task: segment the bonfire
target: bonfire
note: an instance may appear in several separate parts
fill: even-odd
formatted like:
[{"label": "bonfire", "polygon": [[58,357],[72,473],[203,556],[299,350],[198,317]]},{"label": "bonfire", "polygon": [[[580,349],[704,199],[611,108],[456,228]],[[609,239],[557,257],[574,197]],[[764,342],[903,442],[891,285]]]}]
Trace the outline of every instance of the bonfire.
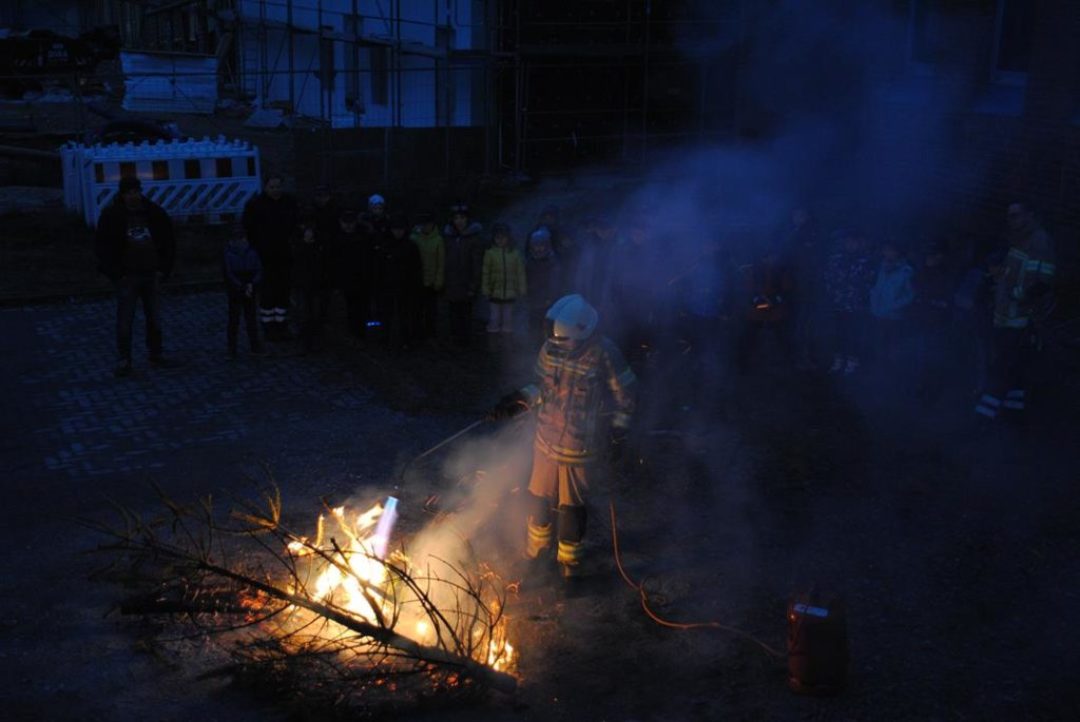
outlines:
[{"label": "bonfire", "polygon": [[392,496],[367,508],[326,507],[307,534],[291,530],[282,520],[280,494],[274,489],[258,504],[242,503],[220,519],[209,499],[193,505],[180,505],[162,495],[165,515],[148,522],[123,509],[121,526],[92,525],[111,539],[103,548],[120,555],[123,579],[138,590],[120,605],[121,612],[168,619],[170,625],[185,628],[185,634],[156,635],[160,645],[194,637],[211,641],[222,663],[204,672],[204,676],[225,675],[262,684],[293,699],[368,711],[415,702],[470,698],[489,690],[514,691],[516,652],[509,638],[509,620],[504,614],[506,585],[490,567],[474,557],[467,541],[446,533],[394,534],[399,502]]}]

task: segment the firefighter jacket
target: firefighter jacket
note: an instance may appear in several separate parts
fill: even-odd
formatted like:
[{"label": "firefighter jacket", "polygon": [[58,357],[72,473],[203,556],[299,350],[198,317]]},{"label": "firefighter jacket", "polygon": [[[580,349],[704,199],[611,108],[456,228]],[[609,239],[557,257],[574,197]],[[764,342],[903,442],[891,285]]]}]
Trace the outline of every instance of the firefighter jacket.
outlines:
[{"label": "firefighter jacket", "polygon": [[550,458],[560,463],[581,465],[595,461],[607,445],[601,443],[602,411],[610,400],[614,406],[611,423],[613,427],[628,428],[634,408],[634,392],[636,377],[621,353],[607,337],[601,336],[587,342],[584,348],[569,354],[548,340],[541,349],[536,364],[537,383],[523,389],[531,407],[538,407],[538,417],[535,439],[536,448]]},{"label": "firefighter jacket", "polygon": [[482,294],[495,301],[512,301],[526,294],[525,264],[521,254],[516,248],[492,246],[486,250],[483,260],[481,287]]},{"label": "firefighter jacket", "polygon": [[1025,328],[1034,320],[1039,320],[1048,310],[1052,302],[1051,285],[1056,271],[1052,244],[1046,232],[1037,226],[1029,229],[1013,242],[1006,258],[1004,271],[996,286],[994,308],[994,326],[1001,328]]}]

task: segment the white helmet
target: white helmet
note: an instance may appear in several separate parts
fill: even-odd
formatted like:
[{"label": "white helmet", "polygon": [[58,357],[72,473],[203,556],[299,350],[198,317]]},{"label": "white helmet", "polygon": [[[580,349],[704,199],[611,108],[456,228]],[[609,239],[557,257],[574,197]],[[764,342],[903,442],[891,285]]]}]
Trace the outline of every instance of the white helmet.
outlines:
[{"label": "white helmet", "polygon": [[548,339],[558,346],[570,349],[578,346],[591,337],[597,326],[599,319],[599,313],[580,294],[571,294],[558,299],[546,313]]}]

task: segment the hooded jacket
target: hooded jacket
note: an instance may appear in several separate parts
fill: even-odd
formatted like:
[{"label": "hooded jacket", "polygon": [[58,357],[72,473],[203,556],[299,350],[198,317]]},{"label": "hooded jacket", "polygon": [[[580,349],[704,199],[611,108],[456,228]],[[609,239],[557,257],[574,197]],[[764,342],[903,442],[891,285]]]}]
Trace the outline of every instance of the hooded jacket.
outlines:
[{"label": "hooded jacket", "polygon": [[444,240],[437,227],[433,226],[430,233],[424,233],[421,226],[417,226],[410,235],[410,239],[418,248],[422,266],[422,286],[437,291],[442,291],[445,281],[445,245]]},{"label": "hooded jacket", "polygon": [[889,268],[883,263],[878,272],[876,281],[869,294],[870,308],[872,314],[877,318],[887,320],[902,320],[915,297],[912,284],[913,268],[906,262],[901,261],[894,268]]},{"label": "hooded jacket", "polygon": [[448,224],[443,231],[445,250],[445,295],[448,301],[454,302],[467,300],[477,293],[480,279],[481,227],[480,223],[472,222],[460,233],[453,224]]},{"label": "hooded jacket", "polygon": [[495,301],[511,301],[526,294],[526,278],[524,261],[520,252],[515,248],[508,246],[502,247],[492,246],[484,253],[481,288],[484,295]]}]

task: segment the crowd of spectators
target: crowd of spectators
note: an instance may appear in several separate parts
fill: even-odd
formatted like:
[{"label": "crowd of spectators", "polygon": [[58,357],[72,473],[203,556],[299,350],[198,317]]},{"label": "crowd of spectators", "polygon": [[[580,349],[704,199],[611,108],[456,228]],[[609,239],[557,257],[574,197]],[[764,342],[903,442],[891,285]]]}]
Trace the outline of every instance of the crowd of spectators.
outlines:
[{"label": "crowd of spectators", "polygon": [[[665,349],[713,360],[741,375],[768,362],[792,372],[832,374],[841,380],[871,371],[903,379],[912,395],[932,400],[945,389],[949,377],[969,379],[980,392],[978,411],[985,418],[1024,408],[1025,378],[1041,324],[1052,306],[1053,254],[1049,238],[1023,203],[1010,204],[1001,248],[974,260],[957,258],[957,248],[943,239],[909,245],[896,238],[875,238],[854,227],[823,231],[807,209],[797,209],[774,230],[739,244],[721,230],[708,233],[666,228],[646,211],[617,217],[600,212],[568,224],[554,205],[543,209],[532,224],[514,228],[504,222],[481,225],[464,202],[454,203],[441,219],[436,208],[404,216],[377,193],[350,205],[321,185],[304,204],[284,190],[284,178],[274,174],[247,206],[222,256],[228,302],[227,355],[236,358],[241,316],[252,354],[264,354],[264,344],[291,343],[306,352],[319,351],[332,306],[343,304],[346,329],[359,343],[381,343],[396,354],[431,345],[445,350],[469,346],[486,334],[503,339],[525,334],[530,344],[542,341],[544,312],[563,294],[579,292],[599,309],[609,333],[635,362]],[[150,357],[161,359],[161,332],[156,299],[156,277],[172,268],[173,243],[167,217],[144,198],[132,178],[102,221],[98,243],[104,269],[120,289],[118,336],[121,376],[130,372],[131,319],[138,297],[147,305]]]}]

